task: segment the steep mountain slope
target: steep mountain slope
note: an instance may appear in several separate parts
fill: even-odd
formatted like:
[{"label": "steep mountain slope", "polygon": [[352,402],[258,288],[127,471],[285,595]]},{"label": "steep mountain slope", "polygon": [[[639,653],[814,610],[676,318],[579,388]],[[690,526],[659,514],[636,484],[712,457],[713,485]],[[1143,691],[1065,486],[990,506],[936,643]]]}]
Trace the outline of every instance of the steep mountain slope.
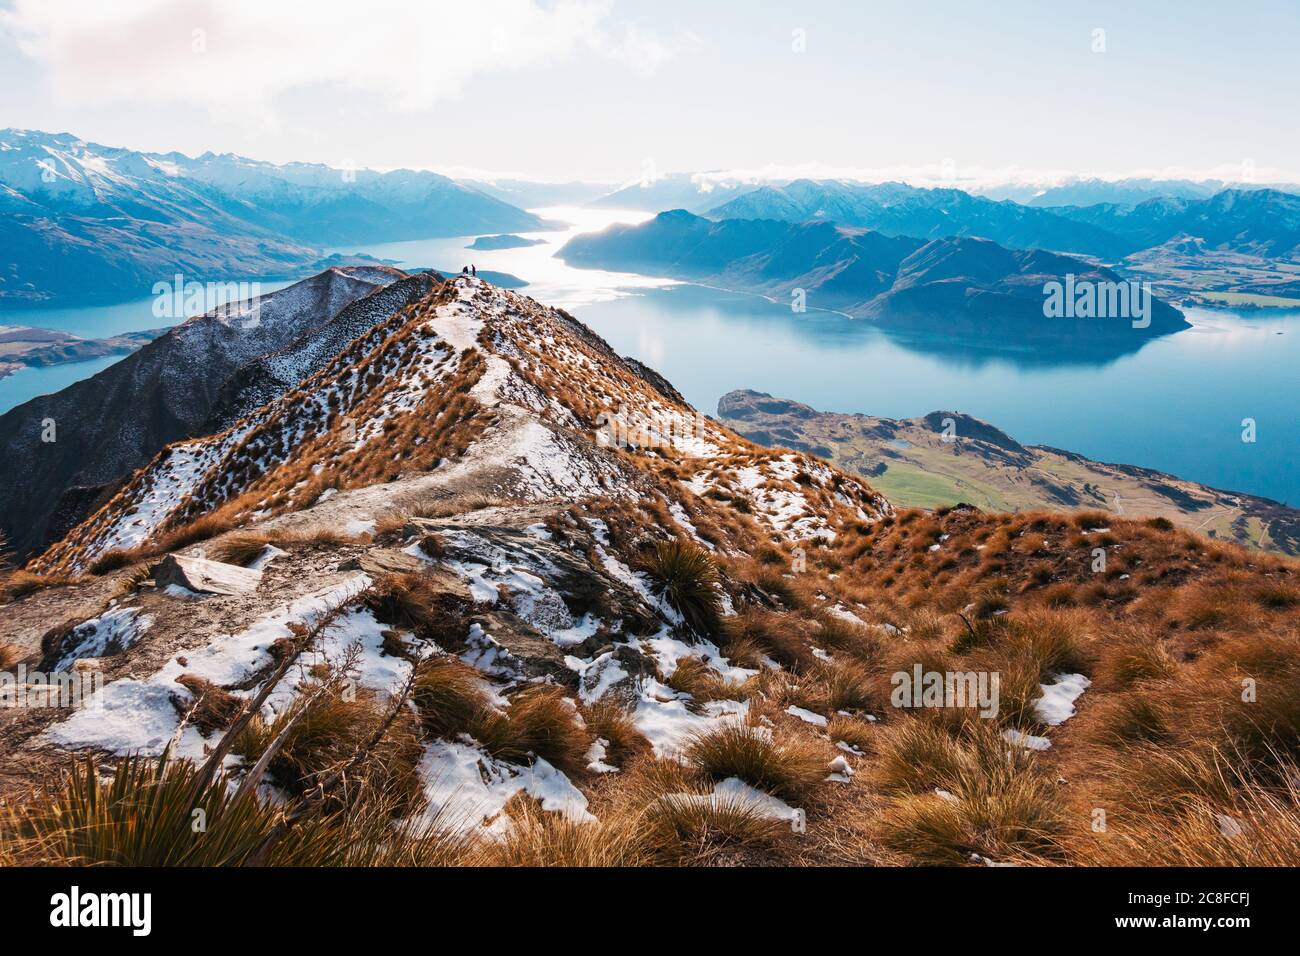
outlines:
[{"label": "steep mountain slope", "polygon": [[70,135],[8,129],[0,132],[0,245],[6,254],[0,265],[0,303],[38,304],[47,301],[138,298],[179,271],[191,282],[300,274],[319,259],[318,246],[546,228],[540,218],[434,173],[404,170],[382,173],[305,164],[275,165],[232,155],[151,154],[88,143]]},{"label": "steep mountain slope", "polygon": [[[988,515],[971,508],[897,512],[863,482],[803,453],[761,449],[687,407],[662,380],[623,360],[572,317],[481,281],[455,278],[362,334],[297,387],[219,433],[170,446],[107,504],[31,567],[69,574],[0,579],[6,629],[0,659],[103,680],[84,706],[0,708],[0,795],[15,812],[0,817],[0,843],[16,862],[570,864],[944,863],[953,865],[1192,862],[1295,863],[1294,704],[1300,600],[1294,564],[1153,523],[1093,514]],[[97,792],[95,773],[59,783],[80,752],[117,768],[117,786],[94,805],[122,823],[87,842],[77,811],[51,799],[69,785]],[[971,681],[971,697],[899,696],[898,674]],[[187,837],[196,805],[207,808],[205,839]],[[1259,700],[1243,701],[1241,676],[1258,674]],[[1099,806],[1111,822],[1104,835],[1092,827]]]},{"label": "steep mountain slope", "polygon": [[1095,461],[1075,453],[1045,446],[1022,445],[992,425],[961,413],[937,411],[920,418],[897,420],[867,415],[820,412],[804,404],[749,390],[736,390],[720,398],[717,411],[720,419],[740,434],[764,446],[796,449],[820,456],[843,469],[866,477],[897,506],[934,508],[965,503],[996,511],[1089,509],[1129,517],[1159,517],[1204,535],[1300,557],[1300,511],[1258,496],[1219,490],[1147,468]]},{"label": "steep mountain slope", "polygon": [[[19,557],[27,555],[60,536],[167,443],[201,432],[212,414],[225,415],[261,403],[286,383],[276,376],[287,374],[295,385],[298,368],[309,369],[320,360],[320,345],[341,335],[348,338],[410,299],[427,280],[407,281],[404,273],[384,268],[358,267],[330,270],[289,287],[188,320],[116,364],[53,395],[37,397],[0,417],[0,528]],[[268,360],[243,370],[236,382],[227,383],[239,369],[264,357]],[[356,310],[344,308],[361,300]]]},{"label": "steep mountain slope", "polygon": [[1135,339],[1189,327],[1176,309],[1153,297],[1149,327],[1137,328],[1119,317],[1045,317],[1046,284],[1073,275],[1078,285],[1122,282],[1116,273],[1081,260],[1036,250],[1010,250],[982,238],[950,238],[928,241],[845,228],[826,222],[789,223],[772,220],[725,220],[714,222],[677,209],[636,226],[614,225],[601,232],[573,237],[557,254],[573,265],[700,279],[726,287],[788,299],[797,290],[804,290],[808,307],[837,310],[884,324],[939,330],[986,341],[1019,344],[1076,342],[1083,347],[1101,338]]},{"label": "steep mountain slope", "polygon": [[824,219],[838,224],[871,229],[888,235],[934,239],[961,236],[981,237],[1014,249],[1048,249],[1114,259],[1135,248],[1104,228],[1087,221],[1073,221],[1048,210],[1037,209],[1009,201],[998,202],[954,189],[923,189],[899,183],[868,184],[839,181],[798,180],[783,186],[765,186],[730,201],[709,207],[708,216],[715,219],[778,219],[790,222]]}]

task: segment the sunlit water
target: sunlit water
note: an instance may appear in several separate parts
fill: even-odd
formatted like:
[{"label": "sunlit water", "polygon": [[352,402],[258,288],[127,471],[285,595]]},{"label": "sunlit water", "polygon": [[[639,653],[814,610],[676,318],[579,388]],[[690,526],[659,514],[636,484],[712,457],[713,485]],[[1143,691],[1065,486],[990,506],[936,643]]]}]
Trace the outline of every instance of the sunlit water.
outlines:
[{"label": "sunlit water", "polygon": [[672,286],[675,281],[620,273],[571,268],[554,255],[574,235],[600,230],[613,223],[638,224],[654,215],[646,212],[575,207],[548,207],[529,210],[544,219],[569,224],[563,231],[514,233],[522,238],[543,240],[543,245],[492,251],[466,249],[475,237],[463,237],[407,241],[327,250],[343,254],[360,252],[388,261],[402,269],[432,268],[452,274],[473,263],[479,270],[509,273],[529,283],[522,291],[541,302],[566,309],[586,304],[616,300],[631,294],[631,290]]},{"label": "sunlit water", "polygon": [[[1138,464],[1217,486],[1300,503],[1300,412],[1296,370],[1300,365],[1300,312],[1186,311],[1195,328],[1146,342],[1125,354],[1086,357],[1069,348],[1050,356],[992,352],[931,335],[909,337],[831,313],[798,313],[762,298],[638,276],[570,268],[553,254],[569,237],[617,222],[636,223],[649,217],[647,213],[562,207],[532,210],[545,218],[570,223],[566,230],[520,234],[546,243],[528,248],[490,251],[466,250],[474,237],[424,240],[330,250],[367,253],[403,267],[455,271],[472,262],[481,270],[505,271],[529,282],[522,291],[545,303],[565,308],[603,335],[620,353],[635,356],[663,373],[698,408],[713,413],[719,397],[734,388],[753,388],[829,410],[908,418],[939,409],[961,411],[992,422],[1021,442],[1052,445],[1106,461]],[[158,326],[149,299],[105,308],[0,313],[0,323],[62,328],[89,337]],[[23,372],[0,381],[0,410],[94,373],[114,361],[104,360]],[[1255,419],[1256,442],[1242,442],[1242,419]]]}]

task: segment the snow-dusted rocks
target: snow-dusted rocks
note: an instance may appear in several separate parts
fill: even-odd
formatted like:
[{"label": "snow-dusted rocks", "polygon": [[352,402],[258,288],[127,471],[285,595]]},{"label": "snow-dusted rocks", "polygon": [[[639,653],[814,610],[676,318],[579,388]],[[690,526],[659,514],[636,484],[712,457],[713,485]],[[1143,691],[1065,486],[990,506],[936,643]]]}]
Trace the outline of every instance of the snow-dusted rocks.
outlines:
[{"label": "snow-dusted rocks", "polygon": [[192,592],[203,594],[237,594],[255,591],[262,580],[262,572],[225,563],[194,557],[186,557],[174,554],[164,557],[154,571],[154,581],[158,587],[176,586]]}]

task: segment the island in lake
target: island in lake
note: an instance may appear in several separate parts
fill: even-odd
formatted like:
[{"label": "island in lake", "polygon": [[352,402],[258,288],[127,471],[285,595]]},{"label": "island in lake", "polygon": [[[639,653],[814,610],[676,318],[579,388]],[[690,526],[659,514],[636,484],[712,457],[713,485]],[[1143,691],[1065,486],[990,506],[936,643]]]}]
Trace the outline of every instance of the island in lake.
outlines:
[{"label": "island in lake", "polygon": [[513,234],[479,236],[466,248],[472,250],[487,251],[513,249],[545,244],[545,240],[539,239],[529,239]]}]

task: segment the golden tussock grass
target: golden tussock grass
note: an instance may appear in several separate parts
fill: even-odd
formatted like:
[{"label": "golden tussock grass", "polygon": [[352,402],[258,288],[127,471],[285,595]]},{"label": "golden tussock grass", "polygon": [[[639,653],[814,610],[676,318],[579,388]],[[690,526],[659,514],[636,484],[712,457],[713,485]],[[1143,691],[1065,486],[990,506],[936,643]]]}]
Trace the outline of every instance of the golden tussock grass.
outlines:
[{"label": "golden tussock grass", "polygon": [[[269,771],[282,788],[293,795],[305,793],[358,756],[358,748],[380,729],[386,716],[386,707],[369,694],[357,694],[351,698],[331,690],[306,687],[300,693],[313,695],[306,701],[269,724],[256,717],[243,734],[236,748],[252,764],[283,731],[285,737],[269,763]],[[342,784],[342,798],[357,799],[353,790],[400,797],[399,803],[413,810],[421,793],[417,767],[422,751],[415,729],[415,720],[408,714],[394,723]]]},{"label": "golden tussock grass", "polygon": [[575,822],[561,814],[542,811],[534,798],[521,794],[513,797],[506,807],[508,826],[503,839],[481,841],[471,860],[478,865],[528,867],[619,867],[648,865],[653,862],[649,838],[649,825],[643,815],[631,813],[613,814],[596,822]]},{"label": "golden tussock grass", "polygon": [[48,588],[72,583],[73,578],[68,575],[55,573],[47,574],[40,574],[18,569],[0,572],[0,603],[7,603]]},{"label": "golden tussock grass", "polygon": [[885,785],[901,793],[882,812],[877,830],[882,843],[917,864],[961,864],[971,862],[971,853],[996,862],[1027,855],[1047,858],[1060,853],[1056,842],[1065,827],[1065,815],[1052,780],[1032,753],[1006,745],[991,721],[970,721],[955,738],[929,722],[906,718],[883,734],[877,771]]},{"label": "golden tussock grass", "polygon": [[227,534],[204,547],[205,555],[208,559],[237,565],[245,566],[259,556],[271,541],[271,536],[265,533],[250,531],[241,531]]},{"label": "golden tussock grass", "polygon": [[717,781],[735,777],[759,789],[796,800],[805,796],[823,780],[830,757],[823,746],[803,738],[791,737],[777,744],[770,731],[737,723],[730,723],[693,739],[686,751],[689,762],[708,777]]},{"label": "golden tussock grass", "polygon": [[593,704],[580,706],[580,712],[590,732],[597,738],[603,739],[606,743],[605,763],[622,768],[634,759],[648,752],[651,748],[650,742],[637,730],[629,707],[608,696]]}]

